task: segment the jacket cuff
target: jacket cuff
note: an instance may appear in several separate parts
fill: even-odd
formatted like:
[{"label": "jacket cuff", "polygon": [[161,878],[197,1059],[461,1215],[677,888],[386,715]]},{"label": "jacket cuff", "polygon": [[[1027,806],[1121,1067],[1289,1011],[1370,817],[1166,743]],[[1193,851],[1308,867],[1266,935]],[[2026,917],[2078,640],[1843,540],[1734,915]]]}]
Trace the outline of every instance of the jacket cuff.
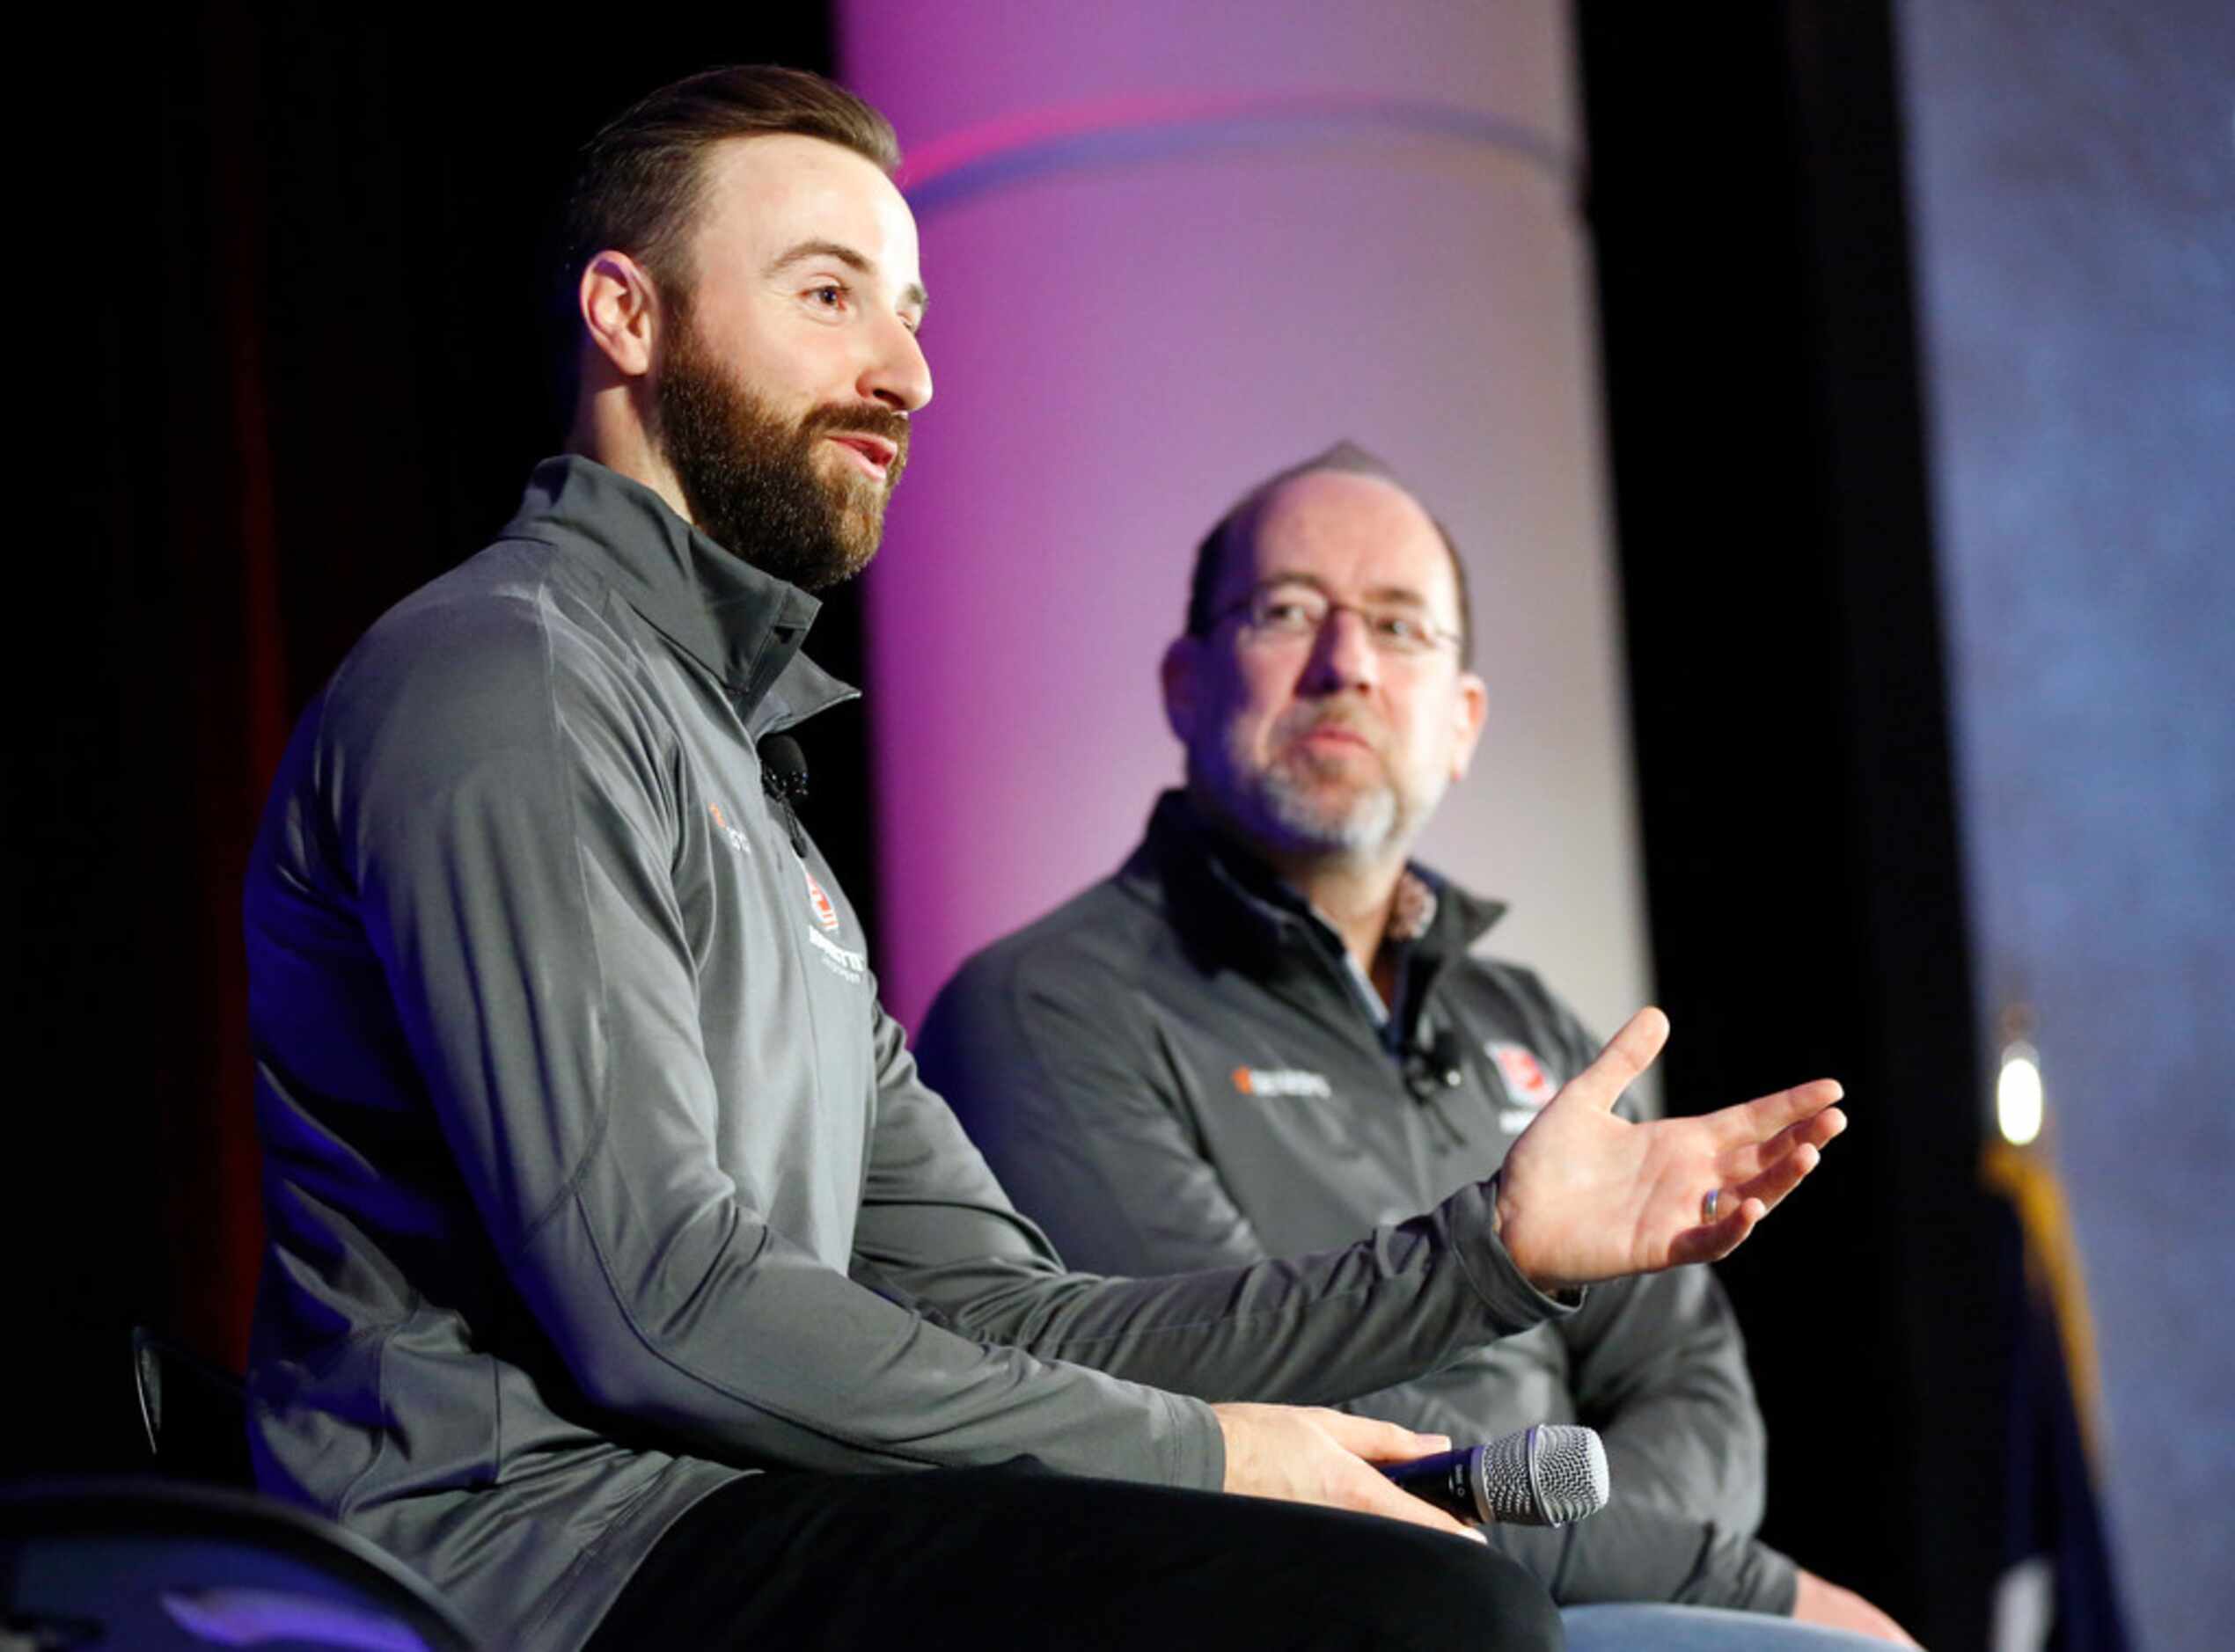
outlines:
[{"label": "jacket cuff", "polygon": [[1455,1252],[1480,1298],[1489,1309],[1499,1335],[1506,1335],[1573,1314],[1587,1297],[1586,1288],[1548,1294],[1530,1282],[1515,1263],[1499,1236],[1496,1202],[1499,1178],[1495,1176],[1462,1188],[1440,1207]]},{"label": "jacket cuff", "polygon": [[1747,1604],[1753,1610],[1790,1617],[1797,1601],[1798,1565],[1780,1552],[1757,1541],[1750,1541],[1749,1587],[1747,1591]]},{"label": "jacket cuff", "polygon": [[1223,1430],[1211,1405],[1193,1397],[1165,1393],[1174,1410],[1174,1426],[1165,1456],[1169,1485],[1183,1489],[1223,1491],[1225,1482],[1225,1451]]},{"label": "jacket cuff", "polygon": [[1715,1606],[1789,1617],[1798,1597],[1798,1567],[1789,1557],[1753,1538],[1733,1537],[1711,1543],[1693,1581],[1677,1597],[1679,1604]]}]

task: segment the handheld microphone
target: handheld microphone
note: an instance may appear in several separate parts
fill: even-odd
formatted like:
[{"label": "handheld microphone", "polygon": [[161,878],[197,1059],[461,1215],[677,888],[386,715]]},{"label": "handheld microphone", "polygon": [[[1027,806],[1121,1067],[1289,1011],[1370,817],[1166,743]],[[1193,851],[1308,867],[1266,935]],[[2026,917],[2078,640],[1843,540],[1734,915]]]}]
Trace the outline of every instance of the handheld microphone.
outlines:
[{"label": "handheld microphone", "polygon": [[1533,1426],[1491,1443],[1384,1466],[1381,1472],[1401,1488],[1468,1523],[1558,1526],[1586,1517],[1606,1505],[1610,1496],[1609,1468],[1601,1436],[1588,1427],[1545,1423]]}]

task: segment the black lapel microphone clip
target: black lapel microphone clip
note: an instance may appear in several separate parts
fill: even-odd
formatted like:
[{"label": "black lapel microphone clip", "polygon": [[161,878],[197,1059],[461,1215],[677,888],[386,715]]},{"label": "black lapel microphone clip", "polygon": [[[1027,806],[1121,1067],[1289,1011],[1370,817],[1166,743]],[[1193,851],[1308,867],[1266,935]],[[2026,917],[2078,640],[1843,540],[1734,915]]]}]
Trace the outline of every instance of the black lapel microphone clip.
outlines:
[{"label": "black lapel microphone clip", "polygon": [[1425,1103],[1434,1100],[1439,1091],[1458,1087],[1464,1081],[1462,1045],[1455,1028],[1439,1026],[1424,1044],[1418,1044],[1407,1053],[1403,1064],[1403,1081],[1415,1100]]},{"label": "black lapel microphone clip", "polygon": [[803,860],[807,856],[806,840],[795,805],[805,800],[809,789],[808,767],[798,742],[788,735],[774,734],[763,738],[758,744],[764,789],[782,820],[795,852]]}]

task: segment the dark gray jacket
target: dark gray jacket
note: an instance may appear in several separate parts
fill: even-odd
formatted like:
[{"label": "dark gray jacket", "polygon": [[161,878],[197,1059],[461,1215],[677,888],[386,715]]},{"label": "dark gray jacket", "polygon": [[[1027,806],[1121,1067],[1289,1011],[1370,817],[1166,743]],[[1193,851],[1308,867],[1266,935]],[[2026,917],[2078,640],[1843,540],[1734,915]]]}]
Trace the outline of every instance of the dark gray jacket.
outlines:
[{"label": "dark gray jacket", "polygon": [[[1467,954],[1501,910],[1425,874],[1439,893],[1434,918],[1409,954],[1399,1024],[1385,1034],[1365,1008],[1334,934],[1296,895],[1204,832],[1182,793],[1159,801],[1146,841],[1118,874],[971,960],[934,1004],[917,1045],[926,1078],[950,1098],[1005,1187],[1074,1262],[1112,1273],[1166,1274],[1310,1251],[1370,1224],[1396,1220],[1491,1173],[1543,1101],[1595,1055],[1596,1043],[1530,971]],[[1749,1538],[1762,1516],[1765,1441],[1734,1319],[1711,1275],[1696,1267],[1595,1288],[1581,1312],[1346,1407],[1471,1441],[1544,1421],[1586,1422],[1605,1436],[1616,1496],[1608,1510],[1559,1534],[1501,1530],[1494,1535],[1565,1604],[1640,1598],[1789,1612],[1795,1585],[1792,1563]],[[1424,1052],[1440,1028],[1460,1079],[1447,1085]]]},{"label": "dark gray jacket", "polygon": [[1039,1230],[1016,1215],[878,1006],[856,916],[824,862],[766,800],[755,742],[848,694],[797,652],[817,604],[692,531],[650,492],[585,460],[547,461],[500,541],[378,621],[303,717],[275,783],[246,879],[245,915],[268,1237],[252,1355],[252,1443],[262,1486],[333,1515],[424,1572],[498,1645],[579,1645],[661,1531],[702,1495],[757,1465],[894,1471],[1037,1455],[1055,1469],[1200,1488],[1221,1484],[1221,1436],[1203,1398],[1330,1400],[1394,1381],[1563,1311],[1525,1283],[1491,1235],[1484,1192],[1466,1188],[1429,1217],[1293,1265],[1142,1283],[1066,1273]]}]

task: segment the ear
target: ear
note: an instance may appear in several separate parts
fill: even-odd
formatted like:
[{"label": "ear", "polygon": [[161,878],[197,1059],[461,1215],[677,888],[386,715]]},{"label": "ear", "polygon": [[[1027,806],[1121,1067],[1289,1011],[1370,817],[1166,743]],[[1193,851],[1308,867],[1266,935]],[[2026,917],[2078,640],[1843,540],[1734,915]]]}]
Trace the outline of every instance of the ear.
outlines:
[{"label": "ear", "polygon": [[578,289],[578,309],[589,340],[623,379],[640,378],[650,370],[660,317],[657,293],[648,272],[629,255],[609,249],[597,253],[585,266]]},{"label": "ear", "polygon": [[1486,722],[1487,691],[1484,680],[1473,671],[1462,671],[1455,683],[1453,708],[1454,738],[1451,778],[1455,781],[1465,776]]},{"label": "ear", "polygon": [[1200,691],[1203,640],[1183,634],[1173,640],[1163,654],[1159,671],[1167,722],[1183,746],[1190,744],[1201,713]]}]

